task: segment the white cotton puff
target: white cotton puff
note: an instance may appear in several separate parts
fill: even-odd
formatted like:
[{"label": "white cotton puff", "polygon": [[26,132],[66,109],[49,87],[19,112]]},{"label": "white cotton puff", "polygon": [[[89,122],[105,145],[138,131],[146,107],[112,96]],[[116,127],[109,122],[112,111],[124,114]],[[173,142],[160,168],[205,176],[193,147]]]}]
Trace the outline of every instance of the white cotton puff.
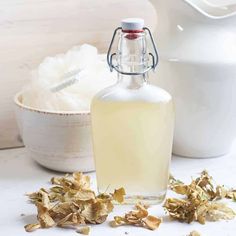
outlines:
[{"label": "white cotton puff", "polygon": [[[47,57],[32,74],[32,78],[29,84],[24,89],[22,97],[22,103],[27,106],[38,109],[50,111],[90,111],[90,104],[92,99],[95,94],[104,88],[115,84],[116,80],[116,73],[110,73],[106,60],[106,55],[98,54],[97,48],[87,44],[74,47],[64,54],[61,54],[54,57]],[[77,70],[85,70],[86,74],[80,77],[79,76],[79,81],[57,92],[51,92],[51,88],[64,80],[63,75],[69,72]]]}]

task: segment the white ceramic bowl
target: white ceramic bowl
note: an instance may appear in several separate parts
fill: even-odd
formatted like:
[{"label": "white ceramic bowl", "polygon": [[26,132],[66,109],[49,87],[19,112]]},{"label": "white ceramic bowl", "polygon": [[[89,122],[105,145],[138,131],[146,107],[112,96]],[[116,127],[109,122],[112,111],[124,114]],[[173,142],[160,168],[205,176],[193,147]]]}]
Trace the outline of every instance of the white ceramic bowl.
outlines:
[{"label": "white ceramic bowl", "polygon": [[21,136],[26,147],[29,151],[30,156],[41,165],[53,170],[65,172],[83,171],[84,172],[92,171],[95,169],[93,160],[92,151],[91,125],[90,118],[90,113],[86,111],[76,112],[55,112],[39,110],[25,106],[21,103],[22,93],[17,93],[14,98],[16,117]]}]

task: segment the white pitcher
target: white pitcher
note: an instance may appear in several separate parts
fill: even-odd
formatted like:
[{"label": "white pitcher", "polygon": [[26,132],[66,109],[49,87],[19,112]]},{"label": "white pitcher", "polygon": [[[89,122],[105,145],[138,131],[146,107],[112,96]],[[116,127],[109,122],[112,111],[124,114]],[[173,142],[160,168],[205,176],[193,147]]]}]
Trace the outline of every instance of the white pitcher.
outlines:
[{"label": "white pitcher", "polygon": [[225,154],[229,151],[233,141],[236,136],[236,3],[226,6],[218,6],[203,0],[151,0],[157,11],[157,27],[155,32],[157,45],[159,49],[160,59],[159,67],[156,74],[152,78],[153,82],[165,88],[172,94],[175,101],[176,111],[176,125],[173,152],[177,155],[202,158],[218,156]]}]

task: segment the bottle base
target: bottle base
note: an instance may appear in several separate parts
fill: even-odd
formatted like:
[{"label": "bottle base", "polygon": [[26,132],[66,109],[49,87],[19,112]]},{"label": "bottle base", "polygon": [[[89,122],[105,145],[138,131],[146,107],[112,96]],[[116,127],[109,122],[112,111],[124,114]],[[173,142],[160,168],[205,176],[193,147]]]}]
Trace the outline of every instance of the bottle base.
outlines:
[{"label": "bottle base", "polygon": [[155,196],[151,196],[135,195],[126,195],[123,204],[130,205],[134,205],[140,202],[142,202],[144,204],[151,205],[155,205],[160,204],[164,201],[166,194],[166,192],[163,192]]}]

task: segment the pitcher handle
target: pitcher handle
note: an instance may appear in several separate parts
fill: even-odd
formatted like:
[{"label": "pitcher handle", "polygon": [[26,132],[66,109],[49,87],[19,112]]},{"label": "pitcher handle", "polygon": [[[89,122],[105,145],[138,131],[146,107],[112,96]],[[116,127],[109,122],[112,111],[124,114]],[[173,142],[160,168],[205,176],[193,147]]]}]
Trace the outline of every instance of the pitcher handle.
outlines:
[{"label": "pitcher handle", "polygon": [[230,17],[236,15],[236,4],[233,4],[221,6],[213,4],[206,0],[182,0],[199,12],[209,18],[214,19],[221,19]]}]

